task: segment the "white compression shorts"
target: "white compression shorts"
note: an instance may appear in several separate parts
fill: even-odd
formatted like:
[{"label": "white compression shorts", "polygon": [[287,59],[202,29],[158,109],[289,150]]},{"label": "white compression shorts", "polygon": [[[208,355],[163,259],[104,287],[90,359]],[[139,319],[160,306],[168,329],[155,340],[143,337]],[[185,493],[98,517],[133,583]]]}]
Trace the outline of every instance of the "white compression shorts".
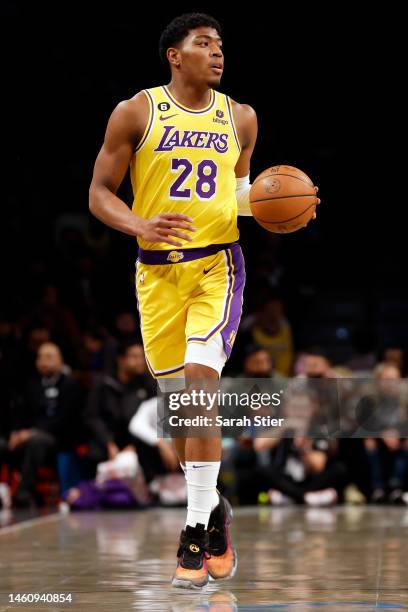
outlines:
[{"label": "white compression shorts", "polygon": [[[217,371],[219,378],[227,359],[224,349],[222,337],[219,332],[210,340],[205,344],[192,342],[188,342],[186,350],[184,363],[195,363],[209,367]],[[157,379],[161,391],[166,392],[182,390],[185,386],[184,377],[176,376],[178,377],[165,377]]]}]

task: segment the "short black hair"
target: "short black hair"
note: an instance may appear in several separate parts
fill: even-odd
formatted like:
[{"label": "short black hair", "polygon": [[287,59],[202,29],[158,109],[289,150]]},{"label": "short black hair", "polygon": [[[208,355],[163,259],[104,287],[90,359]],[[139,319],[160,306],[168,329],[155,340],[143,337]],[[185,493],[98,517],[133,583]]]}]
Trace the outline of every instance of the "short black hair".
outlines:
[{"label": "short black hair", "polygon": [[184,14],[173,19],[165,28],[161,35],[159,43],[159,54],[164,64],[167,64],[167,51],[170,47],[174,47],[184,39],[188,34],[190,30],[200,27],[210,27],[215,29],[221,37],[221,27],[217,20],[207,14],[194,12]]}]

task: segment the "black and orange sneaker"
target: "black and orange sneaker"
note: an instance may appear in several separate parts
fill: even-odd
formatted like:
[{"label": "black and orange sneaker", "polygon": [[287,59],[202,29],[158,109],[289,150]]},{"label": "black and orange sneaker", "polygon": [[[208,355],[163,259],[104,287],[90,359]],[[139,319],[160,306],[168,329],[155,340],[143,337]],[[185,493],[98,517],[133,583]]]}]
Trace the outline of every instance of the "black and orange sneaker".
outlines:
[{"label": "black and orange sneaker", "polygon": [[207,584],[209,579],[207,567],[207,562],[209,555],[208,551],[209,541],[208,533],[205,529],[203,524],[199,523],[194,528],[188,525],[185,530],[181,531],[179,548],[177,553],[178,563],[172,582],[172,586],[183,588],[202,588]]},{"label": "black and orange sneaker", "polygon": [[229,529],[233,514],[231,506],[227,499],[220,495],[220,500],[218,505],[212,512],[210,516],[208,528],[209,540],[209,549],[210,557],[207,562],[208,571],[212,579],[223,579],[232,578],[235,573],[237,565],[237,556],[235,548],[232,546]]}]

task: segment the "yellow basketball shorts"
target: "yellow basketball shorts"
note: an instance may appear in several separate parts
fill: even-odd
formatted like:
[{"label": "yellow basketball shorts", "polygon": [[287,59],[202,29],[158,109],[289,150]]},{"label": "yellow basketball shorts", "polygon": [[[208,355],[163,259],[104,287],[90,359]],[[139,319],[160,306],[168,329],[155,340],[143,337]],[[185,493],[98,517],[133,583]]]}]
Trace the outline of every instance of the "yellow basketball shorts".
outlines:
[{"label": "yellow basketball shorts", "polygon": [[243,293],[245,282],[245,270],[242,252],[238,243],[221,245],[211,245],[207,247],[168,251],[152,251],[139,249],[139,255],[136,265],[136,289],[143,341],[148,367],[153,376],[157,378],[183,375],[185,355],[187,344],[192,342],[205,344],[217,334],[221,333],[225,354],[229,357],[241,317]]}]

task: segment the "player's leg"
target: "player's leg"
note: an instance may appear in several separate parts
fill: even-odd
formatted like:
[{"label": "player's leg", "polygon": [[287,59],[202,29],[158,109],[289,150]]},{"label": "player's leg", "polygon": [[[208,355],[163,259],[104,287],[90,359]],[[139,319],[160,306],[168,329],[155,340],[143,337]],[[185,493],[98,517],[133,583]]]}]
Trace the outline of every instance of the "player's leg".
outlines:
[{"label": "player's leg", "polygon": [[[211,511],[218,503],[218,495],[216,491],[217,482],[221,459],[221,432],[217,426],[202,430],[200,437],[187,437],[185,442],[185,461],[188,492],[188,508],[186,525],[195,526],[197,522],[203,524],[206,530]],[[218,389],[219,374],[217,370],[199,363],[186,363],[185,368],[186,385],[187,391],[203,388],[208,392],[216,393]],[[199,351],[204,351],[203,347],[199,346]],[[207,406],[202,406],[204,412]]]},{"label": "player's leg", "polygon": [[[184,361],[186,345],[185,333],[186,317],[186,307],[179,294],[177,273],[174,267],[170,265],[150,265],[137,262],[135,283],[137,300],[144,348],[147,364],[152,375],[156,380],[164,399],[167,393],[184,390],[185,386],[184,371]],[[173,442],[183,470],[185,470],[185,438],[174,438]]]},{"label": "player's leg", "polygon": [[[245,276],[243,260],[240,248],[236,244],[236,248],[220,252],[215,256],[196,263],[196,274],[199,279],[199,290],[189,306],[187,320],[187,329],[188,342],[185,359],[185,371],[187,387],[196,386],[201,380],[206,387],[212,381],[217,382],[226,360],[229,356],[241,315],[242,298]],[[236,554],[229,535],[229,526],[232,516],[230,503],[216,492],[216,486],[221,457],[221,436],[208,435],[204,432],[200,438],[187,438],[185,446],[186,474],[188,493],[188,510],[186,528],[182,533],[179,553],[187,549],[191,541],[197,556],[197,565],[202,569],[206,565],[212,578],[227,578],[234,574],[236,567]],[[179,557],[179,565],[175,575],[176,586],[183,586],[183,565]],[[207,543],[202,533],[207,526],[209,558],[206,563],[202,549]],[[197,546],[192,538],[200,539],[201,546]],[[190,552],[187,557],[193,556]]]},{"label": "player's leg", "polygon": [[[205,346],[205,356],[201,344],[189,343],[184,359],[190,362],[185,365],[185,383],[187,386],[202,380],[219,380],[222,369],[227,359],[223,346],[223,342],[220,333]],[[182,469],[186,473],[185,463],[186,459],[186,436],[182,437],[173,437],[172,440],[179,458]],[[205,444],[205,440],[194,438],[198,443],[192,442],[189,445],[193,454],[198,447],[201,454],[201,445]],[[162,391],[165,389],[165,381],[159,379],[159,384]],[[194,363],[194,361],[201,361],[206,363]],[[180,385],[180,389],[185,388]],[[195,460],[193,458],[188,460]]]},{"label": "player's leg", "polygon": [[[184,588],[201,588],[207,584],[209,576],[207,566],[207,559],[209,555],[209,537],[207,526],[212,510],[219,502],[216,486],[220,463],[221,449],[220,439],[216,440],[203,438],[171,437],[186,478],[188,503],[186,523],[184,528],[181,532],[177,554],[178,562],[172,582],[173,586]],[[191,372],[195,379],[203,378],[207,380],[215,377],[212,371],[204,366],[201,372],[196,368]],[[174,382],[168,378],[159,378],[158,382],[165,401],[168,395],[169,383]],[[184,382],[183,386],[179,384],[177,390],[173,384],[173,391],[188,391],[188,385]],[[216,373],[215,380],[218,381],[218,374]],[[201,458],[207,459],[204,463]]]},{"label": "player's leg", "polygon": [[[179,550],[179,562],[173,582],[174,586],[187,586],[189,581],[191,586],[194,577],[191,572],[186,573],[184,568],[194,563],[200,570],[200,578],[204,585],[206,570],[213,579],[233,577],[237,562],[237,556],[229,534],[229,527],[232,517],[232,510],[228,500],[219,495],[216,487],[221,461],[221,431],[203,431],[201,437],[187,437],[185,447],[187,488],[188,492],[188,509],[185,529],[181,535],[181,544]],[[208,347],[204,345],[190,346],[186,354],[187,359],[191,358],[198,363],[185,363],[187,389],[198,388],[201,378],[207,391],[211,387],[214,393],[218,387],[218,377],[227,358],[222,348],[222,342],[214,341]],[[212,362],[216,370],[198,362],[202,361],[209,364],[209,357],[215,349],[220,355]],[[192,542],[194,546],[193,554],[188,548]],[[206,550],[210,554],[207,559]],[[201,545],[197,544],[200,539]],[[194,573],[198,574],[197,568]]]},{"label": "player's leg", "polygon": [[[178,553],[178,564],[173,579],[173,586],[188,588],[200,588],[208,582],[207,562],[209,555],[209,535],[207,529],[212,509],[218,505],[219,500],[216,488],[221,456],[221,440],[219,435],[206,436],[204,431],[202,437],[194,437],[178,438],[175,445],[184,453],[184,468],[187,484],[187,492],[188,504],[185,528],[181,532]],[[185,363],[186,391],[198,390],[202,386],[206,391],[218,388],[218,371],[200,364]]]},{"label": "player's leg", "polygon": [[[171,392],[179,391],[185,388],[184,369],[186,345],[186,325],[187,311],[190,304],[188,299],[190,288],[187,281],[191,278],[195,286],[194,273],[190,274],[186,267],[180,270],[170,265],[150,265],[138,263],[136,274],[136,283],[142,333],[147,363],[152,374],[156,379],[164,396]],[[219,501],[215,489],[219,469],[221,449],[219,438],[214,440],[199,439],[197,444],[185,438],[174,439],[174,444],[187,479],[189,496],[188,522],[181,535],[178,555],[179,561],[173,583],[177,586],[200,587],[207,583],[208,579],[206,560],[208,553],[208,534],[206,529],[212,508]],[[189,368],[190,381],[195,377],[199,380],[218,380],[219,372],[207,367],[198,365]],[[206,467],[193,467],[202,457],[208,461]],[[201,473],[197,481],[197,475],[193,470]],[[189,267],[195,267],[189,263]]]}]

